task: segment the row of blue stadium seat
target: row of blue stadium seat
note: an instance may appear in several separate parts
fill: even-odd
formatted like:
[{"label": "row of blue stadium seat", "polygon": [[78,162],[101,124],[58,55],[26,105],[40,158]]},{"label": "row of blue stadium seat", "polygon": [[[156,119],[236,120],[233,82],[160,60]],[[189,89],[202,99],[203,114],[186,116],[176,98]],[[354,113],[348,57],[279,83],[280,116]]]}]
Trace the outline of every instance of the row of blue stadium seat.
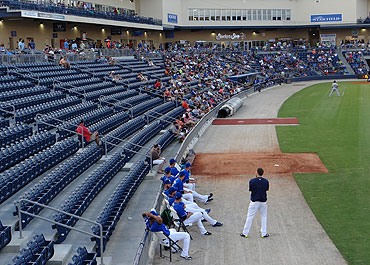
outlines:
[{"label": "row of blue stadium seat", "polygon": [[55,134],[51,134],[50,132],[43,132],[38,134],[37,134],[24,139],[9,146],[0,150],[0,172],[1,172],[13,166],[21,161],[38,152],[56,143],[56,138]]},{"label": "row of blue stadium seat", "polygon": [[4,82],[0,83],[0,92],[11,91],[19,89],[22,89],[32,87],[34,86],[34,83],[30,81],[26,80],[21,80],[19,81],[14,81]]},{"label": "row of blue stadium seat", "polygon": [[0,220],[0,250],[5,246],[10,243],[11,239],[12,239],[11,228],[10,226],[4,226]]},{"label": "row of blue stadium seat", "polygon": [[148,126],[140,131],[131,139],[130,138],[130,142],[126,143],[123,147],[124,152],[128,160],[132,158],[140,149],[140,146],[142,146],[157,134],[158,134],[161,129],[162,129],[162,125],[161,122],[157,121]]},{"label": "row of blue stadium seat", "polygon": [[90,130],[93,132],[98,130],[99,134],[104,134],[116,128],[122,124],[130,120],[130,115],[123,111],[122,112],[118,112],[113,115],[102,120],[90,126]]},{"label": "row of blue stadium seat", "polygon": [[57,65],[53,65],[51,66],[47,66],[29,67],[23,68],[17,67],[15,70],[21,73],[30,73],[28,72],[35,73],[44,73],[48,72],[52,73],[57,72],[68,72],[64,67]]},{"label": "row of blue stadium seat", "polygon": [[[17,110],[32,106],[42,104],[50,101],[67,98],[66,97],[66,95],[60,91],[56,91],[58,92],[52,92],[39,95],[37,95],[9,100],[6,102],[0,102],[0,107],[8,111],[12,111],[14,106],[15,110]],[[11,116],[9,115],[11,114],[0,111],[1,115],[4,116]]]},{"label": "row of blue stadium seat", "polygon": [[[99,85],[101,83],[101,79],[99,78],[79,78],[81,79],[76,79],[72,81],[65,82],[61,84],[56,84],[54,88],[57,90],[63,90],[63,88],[73,88],[85,86],[95,84]],[[86,88],[83,89],[86,90]]]},{"label": "row of blue stadium seat", "polygon": [[102,102],[101,103],[103,106],[108,104],[109,103],[117,103],[117,101],[124,100],[134,96],[136,96],[140,93],[137,90],[133,89],[132,90],[128,90],[124,92],[117,93],[107,96],[105,96],[101,97]]},{"label": "row of blue stadium seat", "polygon": [[[135,96],[131,96],[128,98],[121,100],[118,103],[114,104],[116,101],[112,100],[109,101],[115,105],[115,109],[118,110],[126,110],[136,105],[150,101],[151,97],[151,96],[145,93],[146,94],[140,94]],[[133,92],[132,94],[134,94]]]},{"label": "row of blue stadium seat", "polygon": [[166,123],[165,126],[170,122],[172,123],[178,117],[182,116],[185,112],[186,110],[181,105],[173,110],[167,113],[166,114],[166,115],[161,117],[161,121],[162,119],[163,123]]},{"label": "row of blue stadium seat", "polygon": [[27,243],[27,248],[22,248],[19,252],[21,256],[16,256],[12,259],[13,263],[8,265],[46,265],[47,261],[53,257],[54,253],[54,241],[46,241],[43,234],[39,235],[34,235],[33,240]]},{"label": "row of blue stadium seat", "polygon": [[174,109],[176,105],[174,102],[169,102],[162,104],[146,112],[145,115],[147,119],[148,123],[149,123],[156,119],[157,118],[159,118],[164,114]]},{"label": "row of blue stadium seat", "polygon": [[18,77],[14,75],[2,75],[4,76],[0,76],[0,80],[1,84],[3,82],[11,81],[15,81],[18,80]]},{"label": "row of blue stadium seat", "polygon": [[129,109],[133,117],[135,117],[139,116],[149,110],[163,103],[163,100],[159,98],[153,98],[153,99],[146,101],[135,106]]},{"label": "row of blue stadium seat", "polygon": [[[92,102],[85,102],[80,104],[61,109],[57,111],[50,112],[44,116],[43,116],[38,120],[49,124],[56,125],[58,125],[62,123],[54,119],[63,120],[69,120],[75,118],[75,117],[96,109],[98,108],[98,105]],[[37,124],[37,128],[39,132],[46,130],[52,129],[54,127],[53,126],[45,124],[41,122]]]},{"label": "row of blue stadium seat", "polygon": [[69,265],[97,265],[97,261],[96,259],[97,253],[89,253],[85,247],[83,248],[79,247],[77,250],[77,254],[73,255],[72,258],[72,263],[67,264]]},{"label": "row of blue stadium seat", "polygon": [[101,89],[114,87],[114,84],[111,82],[101,82],[97,83],[93,83],[81,86],[75,87],[70,90],[70,93],[73,94],[73,92],[76,92],[80,94],[82,93],[86,93],[95,91],[99,91]]},{"label": "row of blue stadium seat", "polygon": [[[115,153],[110,159],[105,162],[94,171],[90,176],[86,178],[82,184],[78,186],[75,190],[61,206],[60,209],[63,211],[79,216],[81,216],[96,196],[110,181],[120,170],[124,166],[126,162],[125,156],[118,153]],[[57,214],[54,219],[56,222],[64,224],[70,226],[74,226],[78,220],[76,218],[63,214]],[[58,234],[58,238],[56,243],[60,244],[65,240],[70,230],[57,224],[52,227],[57,230]]]},{"label": "row of blue stadium seat", "polygon": [[150,81],[145,81],[132,83],[128,84],[128,88],[131,89],[140,88],[141,86],[152,85],[156,83],[156,80],[148,80]]},{"label": "row of blue stadium seat", "polygon": [[[105,247],[111,236],[128,202],[133,195],[137,188],[143,180],[148,173],[150,169],[149,165],[143,161],[138,161],[132,168],[128,174],[119,184],[108,201],[104,208],[100,213],[96,221],[103,226],[103,234],[104,238],[103,243],[103,251],[104,253]],[[101,252],[100,245],[100,239],[94,237],[90,239],[97,242],[97,253],[99,257]],[[98,236],[100,235],[100,231],[99,226],[93,226],[92,229],[93,233]]]},{"label": "row of blue stadium seat", "polygon": [[72,139],[68,139],[57,143],[50,147],[32,156],[18,164],[7,170],[1,173],[0,178],[0,203],[7,199],[16,192],[22,188],[28,183],[69,156],[77,151],[79,147],[78,141]]},{"label": "row of blue stadium seat", "polygon": [[42,86],[38,86],[36,87],[32,87],[23,89],[19,89],[10,91],[1,92],[0,95],[0,101],[5,101],[22,98],[31,96],[44,94],[50,92],[50,89],[46,87]]},{"label": "row of blue stadium seat", "polygon": [[14,64],[13,66],[17,68],[27,68],[29,69],[41,67],[48,67],[55,66],[55,63],[49,62],[36,62],[32,63],[24,63]]},{"label": "row of blue stadium seat", "polygon": [[[64,82],[68,82],[70,81],[89,78],[92,75],[84,73],[79,73],[81,74],[73,74],[65,76],[60,76],[50,77],[40,78],[39,80],[39,84],[42,85],[47,85],[45,86],[53,85],[55,81]],[[31,74],[30,77],[33,77]],[[26,76],[28,76],[27,74]]]},{"label": "row of blue stadium seat", "polygon": [[64,99],[61,99],[48,102],[38,105],[33,106],[18,110],[16,110],[15,115],[15,121],[18,122],[23,122],[27,123],[34,122],[37,114],[46,114],[50,112],[58,110],[81,103],[82,99],[72,96],[71,96]]},{"label": "row of blue stadium seat", "polygon": [[[108,134],[107,134],[105,138],[106,144],[106,151],[107,153],[115,147],[114,145],[118,145],[121,141],[117,140],[120,139],[124,139],[136,132],[138,130],[143,128],[146,124],[145,119],[142,117],[138,117],[136,118],[131,120],[112,131]],[[119,138],[117,139],[114,138]]]},{"label": "row of blue stadium seat", "polygon": [[26,74],[28,73],[24,74],[29,77],[38,78],[43,78],[52,77],[56,78],[68,76],[80,74],[80,71],[76,70],[67,70],[65,69],[61,71],[53,71],[53,70],[45,72],[40,73]]},{"label": "row of blue stadium seat", "polygon": [[89,126],[102,120],[112,115],[114,112],[111,108],[107,107],[100,107],[102,108],[95,109],[86,113],[85,113],[66,121],[66,123],[58,127],[58,129],[59,139],[63,139],[70,136],[74,134],[73,132],[76,132],[77,129],[82,119],[85,123],[85,126]]},{"label": "row of blue stadium seat", "polygon": [[3,128],[0,131],[0,148],[3,147],[7,146],[11,144],[19,141],[23,139],[32,135],[33,133],[32,127],[29,126],[25,124],[18,123],[18,124]]},{"label": "row of blue stadium seat", "polygon": [[100,98],[100,96],[108,96],[117,93],[127,91],[127,88],[123,86],[117,86],[115,87],[107,88],[92,92],[86,93],[86,100],[96,100]]},{"label": "row of blue stadium seat", "polygon": [[[70,183],[79,176],[92,165],[102,157],[102,150],[95,145],[92,145],[87,148],[83,149],[83,151],[76,154],[69,158],[56,168],[49,174],[31,188],[30,191],[25,193],[24,198],[33,201],[46,205],[54,199],[58,193],[66,187]],[[43,208],[32,204],[24,202],[21,205],[21,209],[30,213],[38,214]],[[28,215],[22,214],[22,227],[26,227],[29,222],[34,218]],[[17,207],[13,214],[17,215]],[[74,141],[74,143],[78,146],[78,142]]]},{"label": "row of blue stadium seat", "polygon": [[4,119],[4,118],[0,116],[0,130],[6,127],[9,127],[10,123],[9,119]]}]

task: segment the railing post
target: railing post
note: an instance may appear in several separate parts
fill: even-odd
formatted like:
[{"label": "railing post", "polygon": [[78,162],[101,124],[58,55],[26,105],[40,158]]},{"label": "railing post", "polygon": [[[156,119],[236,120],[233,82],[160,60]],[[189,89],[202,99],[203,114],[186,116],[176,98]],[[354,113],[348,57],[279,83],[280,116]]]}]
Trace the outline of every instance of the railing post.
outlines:
[{"label": "railing post", "polygon": [[22,223],[21,208],[21,204],[19,200],[18,202],[18,210],[19,226],[19,239],[22,239],[23,238]]},{"label": "railing post", "polygon": [[101,252],[100,250],[101,258],[101,265],[104,265],[103,257],[104,253],[103,255],[104,252],[103,247],[104,246],[103,239],[104,241],[103,232],[103,228],[102,224],[99,223],[100,233],[100,248]]}]

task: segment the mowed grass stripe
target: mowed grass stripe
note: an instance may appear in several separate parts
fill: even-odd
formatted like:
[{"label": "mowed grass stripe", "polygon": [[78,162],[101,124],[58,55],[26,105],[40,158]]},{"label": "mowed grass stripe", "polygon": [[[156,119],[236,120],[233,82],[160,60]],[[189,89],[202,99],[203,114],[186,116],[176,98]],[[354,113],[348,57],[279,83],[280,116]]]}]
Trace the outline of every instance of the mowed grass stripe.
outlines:
[{"label": "mowed grass stripe", "polygon": [[300,122],[301,126],[281,126],[276,128],[281,151],[285,153],[312,152],[317,153],[328,169],[329,174],[293,174],[307,202],[315,215],[337,247],[349,264],[370,264],[370,85],[351,84],[347,82],[339,82],[341,95],[345,88],[344,97],[338,97],[335,93],[329,98],[328,96],[331,90],[331,83],[320,84],[308,87],[294,95],[285,102],[279,112],[279,118],[290,117],[297,117]]}]

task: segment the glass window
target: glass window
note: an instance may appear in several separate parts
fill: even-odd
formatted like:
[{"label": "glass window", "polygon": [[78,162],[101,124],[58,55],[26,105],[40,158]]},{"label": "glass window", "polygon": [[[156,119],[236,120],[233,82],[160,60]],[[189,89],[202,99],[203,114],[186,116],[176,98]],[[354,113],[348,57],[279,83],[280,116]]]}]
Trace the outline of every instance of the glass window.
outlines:
[{"label": "glass window", "polygon": [[221,14],[221,10],[217,9],[215,11],[216,16],[215,14],[216,20],[216,21],[220,21],[221,17],[220,18]]},{"label": "glass window", "polygon": [[277,10],[273,9],[275,10],[272,10],[272,20],[277,20]]},{"label": "glass window", "polygon": [[252,13],[253,15],[252,16],[252,20],[257,20],[257,11],[259,10],[254,9]]},{"label": "glass window", "polygon": [[222,16],[221,14],[222,21],[226,21],[226,10],[224,9],[222,11],[221,9]]},{"label": "glass window", "polygon": [[210,19],[210,9],[205,9],[205,21],[209,21]]},{"label": "glass window", "polygon": [[215,15],[215,11],[216,10],[212,9],[210,11],[211,18],[210,19],[211,21],[215,21],[216,20]]},{"label": "glass window", "polygon": [[283,9],[282,12],[282,20],[286,20],[286,10]]},{"label": "glass window", "polygon": [[289,9],[287,10],[286,11],[286,20],[291,20],[291,10]]},{"label": "glass window", "polygon": [[231,19],[231,11],[232,10],[228,9],[226,11],[226,16],[228,21],[232,20]]},{"label": "glass window", "polygon": [[241,19],[241,11],[243,11],[239,9],[237,10],[236,11],[236,20],[240,21]]},{"label": "glass window", "polygon": [[193,19],[193,10],[192,9],[188,9],[188,13],[189,21],[192,21]]},{"label": "glass window", "polygon": [[194,21],[198,21],[199,19],[199,11],[196,9],[194,9],[193,12],[193,19]]},{"label": "glass window", "polygon": [[278,10],[277,11],[277,20],[282,20],[282,10],[280,9]]},{"label": "glass window", "polygon": [[262,11],[263,10],[259,9],[257,11],[257,20],[261,21],[262,19]]},{"label": "glass window", "polygon": [[249,9],[247,11],[247,20],[252,20],[252,11],[253,10]]},{"label": "glass window", "polygon": [[199,19],[200,21],[204,21],[204,9],[200,9],[199,12]]},{"label": "glass window", "polygon": [[269,9],[267,11],[267,20],[272,20],[272,11],[273,10]]},{"label": "glass window", "polygon": [[236,15],[236,10],[234,9],[231,10],[232,19],[230,20],[236,21],[237,20]]},{"label": "glass window", "polygon": [[245,20],[243,21],[247,20],[247,10],[245,9],[243,10],[241,10],[242,16],[242,20]]}]

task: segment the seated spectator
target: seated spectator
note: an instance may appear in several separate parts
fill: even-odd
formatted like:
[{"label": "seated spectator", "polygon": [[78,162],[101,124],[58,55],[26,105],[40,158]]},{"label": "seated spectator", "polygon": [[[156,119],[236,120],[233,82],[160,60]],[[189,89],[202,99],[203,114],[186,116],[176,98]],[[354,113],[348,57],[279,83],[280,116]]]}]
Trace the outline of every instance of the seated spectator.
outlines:
[{"label": "seated spectator", "polygon": [[62,66],[68,70],[70,69],[70,65],[67,61],[66,57],[64,56],[63,58],[62,56],[59,62],[59,65]]},{"label": "seated spectator", "polygon": [[[98,147],[100,147],[99,139],[99,135],[98,131],[96,131],[93,133],[90,132],[88,128],[84,126],[84,121],[83,119],[80,123],[78,129],[77,127],[77,132],[79,135],[83,134],[82,135],[86,142],[88,142],[95,141]],[[82,132],[81,131],[82,129]],[[81,140],[82,142],[82,139]]]},{"label": "seated spectator", "polygon": [[161,153],[161,148],[156,142],[153,147],[151,151],[152,161],[153,165],[159,165],[159,169],[158,172],[162,174],[165,173],[162,170],[164,164],[166,160],[162,157],[160,157]]},{"label": "seated spectator", "polygon": [[174,209],[177,213],[179,217],[184,223],[186,225],[191,225],[194,223],[196,223],[202,235],[206,236],[211,235],[211,233],[207,231],[204,227],[202,223],[202,213],[198,212],[194,212],[196,213],[186,211],[186,205],[181,201],[182,195],[180,192],[176,192],[175,199],[173,206]]},{"label": "seated spectator", "polygon": [[173,124],[170,129],[171,133],[175,134],[180,141],[180,144],[185,138],[185,133],[181,132],[181,128],[178,122],[176,121],[174,122],[173,123]]},{"label": "seated spectator", "polygon": [[162,232],[172,240],[175,242],[183,240],[182,254],[181,252],[180,256],[183,258],[187,260],[192,260],[192,256],[191,258],[188,253],[190,244],[190,236],[188,233],[184,232],[177,232],[176,229],[169,229],[163,224],[163,220],[162,219],[156,212],[152,210],[151,212],[144,212],[142,215],[145,220],[146,225],[148,229],[152,232]]},{"label": "seated spectator", "polygon": [[144,74],[139,73],[137,77],[138,78],[140,79],[140,81],[144,82],[149,80],[144,76],[142,75]]}]

